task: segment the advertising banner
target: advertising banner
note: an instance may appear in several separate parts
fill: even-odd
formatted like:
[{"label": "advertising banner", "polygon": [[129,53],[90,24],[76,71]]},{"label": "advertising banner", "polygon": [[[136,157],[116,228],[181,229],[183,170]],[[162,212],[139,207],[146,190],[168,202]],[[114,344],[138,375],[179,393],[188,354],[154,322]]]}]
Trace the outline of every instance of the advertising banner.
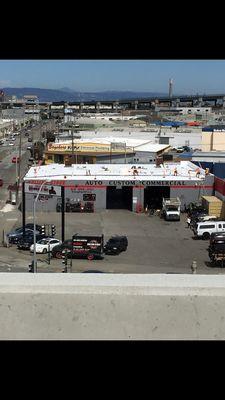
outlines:
[{"label": "advertising banner", "polygon": [[[46,185],[48,184],[44,185],[43,186],[40,192],[40,195],[49,195],[53,196],[53,195],[57,196],[61,196],[61,188],[60,186]],[[41,184],[25,183],[25,193],[28,193],[37,194],[39,191]]]}]

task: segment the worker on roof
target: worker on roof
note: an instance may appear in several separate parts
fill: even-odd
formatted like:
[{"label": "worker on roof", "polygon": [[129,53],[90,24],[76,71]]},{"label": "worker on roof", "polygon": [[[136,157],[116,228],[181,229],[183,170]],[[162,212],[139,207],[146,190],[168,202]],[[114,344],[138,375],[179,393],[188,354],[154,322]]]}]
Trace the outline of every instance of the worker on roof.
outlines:
[{"label": "worker on roof", "polygon": [[197,168],[196,171],[196,177],[198,177],[199,179],[200,173],[200,168]]}]

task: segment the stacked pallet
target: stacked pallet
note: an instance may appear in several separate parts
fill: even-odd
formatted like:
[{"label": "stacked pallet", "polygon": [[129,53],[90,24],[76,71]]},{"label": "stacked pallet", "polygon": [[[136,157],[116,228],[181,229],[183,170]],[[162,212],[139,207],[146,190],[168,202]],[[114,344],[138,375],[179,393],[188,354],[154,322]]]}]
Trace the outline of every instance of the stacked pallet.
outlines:
[{"label": "stacked pallet", "polygon": [[202,196],[202,204],[207,211],[208,215],[212,215],[221,218],[225,218],[225,206],[224,202],[215,196]]}]

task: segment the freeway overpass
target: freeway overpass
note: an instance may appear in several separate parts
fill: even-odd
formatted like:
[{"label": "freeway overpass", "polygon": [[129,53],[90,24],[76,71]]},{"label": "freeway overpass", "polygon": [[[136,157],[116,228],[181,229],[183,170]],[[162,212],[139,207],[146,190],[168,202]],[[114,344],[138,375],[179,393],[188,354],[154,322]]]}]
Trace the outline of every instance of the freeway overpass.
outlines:
[{"label": "freeway overpass", "polygon": [[216,108],[219,104],[225,108],[225,94],[205,94],[201,95],[195,94],[197,95],[184,95],[174,96],[138,98],[128,99],[93,101],[80,101],[68,102],[64,101],[50,102],[37,102],[31,105],[30,103],[22,102],[0,102],[2,109],[7,108],[14,108],[20,107],[33,109],[37,108],[50,111],[49,112],[56,110],[63,112],[67,107],[79,112],[92,110],[95,111],[107,110],[116,111],[122,109],[154,109],[155,107],[164,105],[172,107],[174,106],[179,107],[187,103],[190,106],[205,106],[214,105]]}]

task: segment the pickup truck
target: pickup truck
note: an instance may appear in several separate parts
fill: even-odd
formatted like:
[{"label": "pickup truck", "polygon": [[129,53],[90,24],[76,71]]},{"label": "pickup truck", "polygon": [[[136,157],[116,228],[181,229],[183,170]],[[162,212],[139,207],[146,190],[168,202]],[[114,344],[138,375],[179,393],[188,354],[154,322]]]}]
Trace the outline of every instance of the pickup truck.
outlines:
[{"label": "pickup truck", "polygon": [[162,215],[163,215],[165,220],[170,220],[179,221],[180,219],[180,215],[181,209],[180,211],[181,206],[181,202],[179,198],[178,197],[176,198],[163,198],[163,202]]}]

